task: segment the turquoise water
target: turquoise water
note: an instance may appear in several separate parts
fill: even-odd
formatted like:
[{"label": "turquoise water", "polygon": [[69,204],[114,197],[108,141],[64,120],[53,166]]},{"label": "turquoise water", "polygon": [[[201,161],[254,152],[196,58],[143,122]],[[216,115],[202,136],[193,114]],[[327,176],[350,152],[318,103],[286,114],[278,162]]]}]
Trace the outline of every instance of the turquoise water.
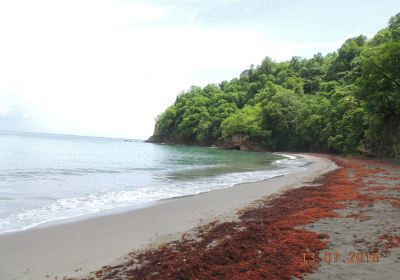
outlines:
[{"label": "turquoise water", "polygon": [[289,159],[277,154],[218,150],[210,148],[159,145],[146,143],[142,141],[104,138],[26,133],[0,132],[0,232],[16,231],[26,229],[46,222],[96,213],[105,210],[129,206],[135,206],[167,198],[189,195],[232,186],[237,183],[262,180],[302,170],[307,163],[299,159]]}]

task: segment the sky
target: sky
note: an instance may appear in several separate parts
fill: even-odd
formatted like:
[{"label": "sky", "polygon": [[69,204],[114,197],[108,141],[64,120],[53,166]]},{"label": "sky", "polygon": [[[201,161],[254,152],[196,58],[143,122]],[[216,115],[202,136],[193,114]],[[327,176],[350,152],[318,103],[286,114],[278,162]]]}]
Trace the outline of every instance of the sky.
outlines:
[{"label": "sky", "polygon": [[389,18],[400,11],[400,3],[396,0],[339,0],[331,1],[311,0],[293,1],[249,0],[170,0],[125,1],[91,0],[40,0],[12,1],[0,0],[0,130],[24,131],[144,139],[152,135],[156,116],[172,104],[179,93],[193,85],[203,86],[236,77],[252,64],[258,65],[266,55],[277,61],[289,59],[293,56],[309,57],[318,52],[325,54],[337,50],[346,39],[363,34],[370,37],[386,26]]}]

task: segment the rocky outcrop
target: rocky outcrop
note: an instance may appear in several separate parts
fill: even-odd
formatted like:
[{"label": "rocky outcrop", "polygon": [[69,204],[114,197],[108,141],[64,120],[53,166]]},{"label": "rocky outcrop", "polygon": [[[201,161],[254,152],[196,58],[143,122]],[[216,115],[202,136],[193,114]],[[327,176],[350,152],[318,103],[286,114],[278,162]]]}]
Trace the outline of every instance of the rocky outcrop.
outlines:
[{"label": "rocky outcrop", "polygon": [[174,141],[173,139],[163,138],[163,139],[154,135],[144,142],[153,143],[165,144],[174,145],[183,145],[206,146],[211,146],[229,150],[252,151],[269,151],[269,149],[259,143],[250,140],[249,136],[236,135],[227,139],[222,138],[216,142],[208,141],[201,142],[191,141]]},{"label": "rocky outcrop", "polygon": [[249,136],[246,136],[236,135],[232,137],[227,139],[221,139],[216,143],[213,145],[224,149],[234,150],[249,151],[265,151],[269,150],[266,147],[259,143],[250,140]]}]

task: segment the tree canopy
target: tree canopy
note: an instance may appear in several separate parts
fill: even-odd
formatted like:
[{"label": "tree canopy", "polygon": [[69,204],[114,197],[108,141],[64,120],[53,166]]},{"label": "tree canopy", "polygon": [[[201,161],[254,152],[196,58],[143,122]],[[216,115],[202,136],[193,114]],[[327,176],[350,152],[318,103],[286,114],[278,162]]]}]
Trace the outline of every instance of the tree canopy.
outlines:
[{"label": "tree canopy", "polygon": [[363,35],[346,40],[336,52],[325,55],[319,53],[308,59],[294,56],[290,61],[276,62],[267,56],[258,66],[252,66],[230,81],[224,81],[217,85],[211,84],[203,88],[194,87],[179,95],[173,105],[157,117],[155,131],[150,140],[156,142],[210,145],[227,141],[234,136],[247,137],[248,141],[261,145],[267,150],[317,151],[344,153],[364,153],[380,156],[400,156],[400,13],[391,18],[388,25],[369,40]]}]

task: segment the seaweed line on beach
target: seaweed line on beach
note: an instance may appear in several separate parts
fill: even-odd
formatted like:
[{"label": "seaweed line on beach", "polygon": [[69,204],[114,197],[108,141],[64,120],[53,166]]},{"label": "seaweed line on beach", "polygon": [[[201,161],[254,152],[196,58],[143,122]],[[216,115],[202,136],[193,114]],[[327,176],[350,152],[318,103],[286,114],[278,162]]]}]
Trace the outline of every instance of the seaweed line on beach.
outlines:
[{"label": "seaweed line on beach", "polygon": [[[180,240],[170,242],[143,252],[132,252],[126,262],[111,266],[106,266],[83,279],[240,279],[303,279],[322,267],[326,266],[320,253],[329,248],[332,229],[322,233],[317,226],[318,222],[326,220],[343,220],[361,223],[374,219],[373,211],[369,210],[374,204],[380,202],[396,208],[397,212],[400,205],[399,189],[400,169],[393,165],[378,161],[346,159],[335,157],[330,157],[340,168],[321,177],[311,184],[298,188],[290,189],[281,194],[255,202],[254,206],[241,211],[237,220],[226,222],[216,221],[205,226],[198,227],[195,234],[184,234]],[[394,225],[390,224],[381,229],[383,234],[374,236],[371,242],[359,242],[368,252],[381,254],[382,257],[388,256],[392,248],[400,247],[400,236]],[[315,253],[315,260],[305,261],[306,253]]]}]

